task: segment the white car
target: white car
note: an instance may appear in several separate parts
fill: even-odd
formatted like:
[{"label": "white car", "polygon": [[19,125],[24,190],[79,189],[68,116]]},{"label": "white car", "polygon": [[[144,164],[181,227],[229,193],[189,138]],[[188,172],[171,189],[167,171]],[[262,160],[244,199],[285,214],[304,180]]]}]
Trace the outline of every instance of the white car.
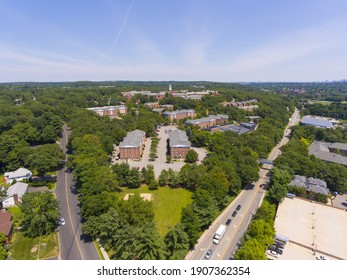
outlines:
[{"label": "white car", "polygon": [[267,250],[267,253],[273,256],[278,257],[279,255],[276,251],[272,250]]},{"label": "white car", "polygon": [[61,225],[65,225],[65,218],[63,217],[61,217],[59,221],[60,226]]}]

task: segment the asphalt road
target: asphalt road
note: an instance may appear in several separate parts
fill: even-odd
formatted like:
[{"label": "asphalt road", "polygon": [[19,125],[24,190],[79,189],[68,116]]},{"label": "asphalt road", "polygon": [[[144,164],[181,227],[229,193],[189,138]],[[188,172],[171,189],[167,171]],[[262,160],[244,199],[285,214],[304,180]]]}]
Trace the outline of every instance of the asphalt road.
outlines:
[{"label": "asphalt road", "polygon": [[[61,216],[65,218],[66,224],[59,227],[59,244],[60,248],[59,259],[66,260],[99,260],[99,255],[92,241],[87,241],[82,238],[80,211],[77,196],[72,187],[73,181],[73,177],[72,173],[68,173],[65,168],[58,171],[57,179],[56,196],[60,204]],[[68,127],[64,126],[63,136],[60,141],[60,146],[66,153],[66,147],[67,139],[70,133]]]},{"label": "asphalt road", "polygon": [[[216,260],[228,260],[238,248],[238,246],[240,239],[244,234],[251,220],[257,209],[261,204],[265,191],[261,188],[259,186],[269,180],[270,172],[272,165],[265,163],[259,172],[260,179],[251,186],[242,190],[238,196],[221,214],[211,225],[209,229],[204,232],[195,248],[195,250],[190,252],[185,258],[196,260],[204,259],[206,252],[211,249],[212,253],[209,259]],[[290,135],[290,126],[297,124],[300,119],[299,111],[295,110],[286,128],[285,128],[283,137],[276,147],[272,150],[268,157],[269,160],[275,160],[280,154],[280,147],[286,144],[289,140],[288,136]],[[213,237],[220,224],[225,224],[228,218],[232,219],[231,223],[227,228],[226,232],[218,245],[212,244]],[[238,204],[242,206],[235,218],[231,216]]]}]

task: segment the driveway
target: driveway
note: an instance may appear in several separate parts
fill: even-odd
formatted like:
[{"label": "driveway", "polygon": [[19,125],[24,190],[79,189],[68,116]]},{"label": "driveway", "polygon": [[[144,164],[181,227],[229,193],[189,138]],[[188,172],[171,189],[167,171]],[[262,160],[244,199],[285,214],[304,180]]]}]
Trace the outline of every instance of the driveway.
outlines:
[{"label": "driveway", "polygon": [[332,205],[335,207],[340,208],[346,210],[347,210],[347,194],[343,194],[345,195],[338,195],[333,199],[332,200]]}]

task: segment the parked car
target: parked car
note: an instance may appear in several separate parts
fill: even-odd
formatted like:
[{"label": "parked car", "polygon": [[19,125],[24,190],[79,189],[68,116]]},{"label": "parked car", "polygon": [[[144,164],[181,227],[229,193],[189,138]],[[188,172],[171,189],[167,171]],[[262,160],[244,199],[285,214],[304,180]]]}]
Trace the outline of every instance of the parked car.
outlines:
[{"label": "parked car", "polygon": [[236,217],[236,216],[238,212],[236,211],[235,210],[232,214],[232,217]]},{"label": "parked car", "polygon": [[236,209],[238,212],[241,208],[241,205],[238,205]]},{"label": "parked car", "polygon": [[230,225],[232,220],[230,219],[229,218],[226,222],[226,225]]},{"label": "parked car", "polygon": [[212,253],[212,250],[210,249],[206,252],[205,257],[205,259],[209,259]]},{"label": "parked car", "polygon": [[65,225],[65,218],[63,217],[62,216],[59,220],[59,225]]},{"label": "parked car", "polygon": [[328,258],[322,255],[321,256],[317,256],[316,259],[319,260],[330,260]]},{"label": "parked car", "polygon": [[284,245],[285,246],[283,243],[275,242],[274,244],[275,246],[280,248],[283,249],[284,249]]},{"label": "parked car", "polygon": [[268,251],[269,250],[275,251],[276,247],[275,245],[271,245],[268,247]]},{"label": "parked car", "polygon": [[278,257],[279,255],[276,251],[270,250],[268,250],[267,253],[273,256]]},{"label": "parked car", "polygon": [[275,251],[281,255],[283,254],[283,250],[281,248],[277,247],[276,246]]}]

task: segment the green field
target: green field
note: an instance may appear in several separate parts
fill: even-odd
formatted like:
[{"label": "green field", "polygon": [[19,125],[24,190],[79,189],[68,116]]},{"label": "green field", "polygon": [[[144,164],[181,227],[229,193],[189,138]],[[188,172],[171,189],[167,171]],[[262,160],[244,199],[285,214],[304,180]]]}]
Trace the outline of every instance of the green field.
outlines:
[{"label": "green field", "polygon": [[172,189],[168,187],[162,187],[157,190],[153,191],[149,190],[147,186],[144,186],[138,189],[123,189],[123,193],[118,193],[117,196],[122,200],[127,193],[148,193],[152,194],[152,199],[154,207],[156,225],[161,235],[165,235],[168,230],[169,226],[177,224],[180,220],[181,214],[181,210],[186,206],[191,203],[192,199],[191,200],[192,193],[182,188]]},{"label": "green field", "polygon": [[58,233],[53,233],[46,236],[42,236],[41,241],[40,241],[40,237],[32,238],[24,237],[21,232],[18,232],[12,237],[9,252],[11,258],[17,260],[34,260],[38,259],[38,247],[39,241],[40,243],[40,254],[39,259],[45,259],[55,257],[59,254],[58,239]]}]

